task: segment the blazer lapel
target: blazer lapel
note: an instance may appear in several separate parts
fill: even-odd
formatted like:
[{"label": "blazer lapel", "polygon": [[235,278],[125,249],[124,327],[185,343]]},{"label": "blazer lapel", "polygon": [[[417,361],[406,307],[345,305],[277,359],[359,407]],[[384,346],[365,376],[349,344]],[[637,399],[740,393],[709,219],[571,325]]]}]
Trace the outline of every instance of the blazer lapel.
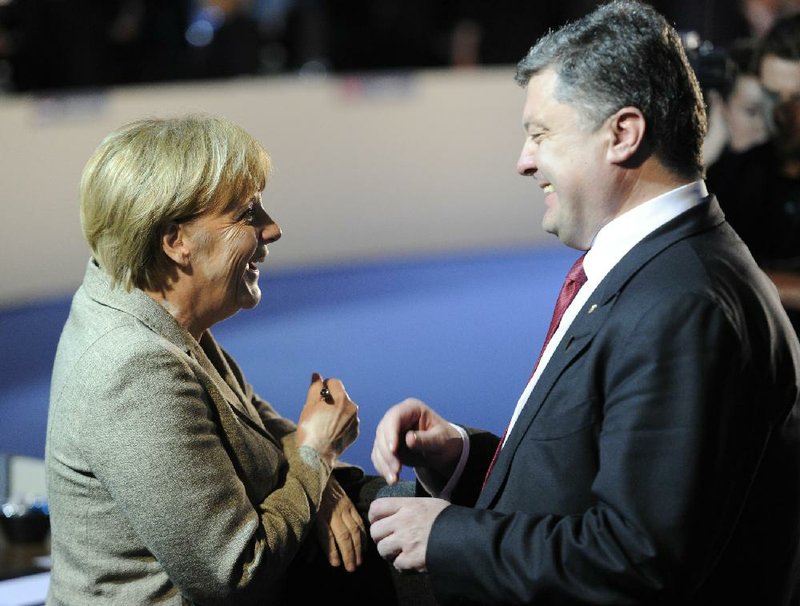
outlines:
[{"label": "blazer lapel", "polygon": [[[211,397],[229,436],[238,435],[234,427],[225,425],[231,422],[230,415],[225,412],[232,410],[241,421],[274,443],[277,442],[265,429],[256,411],[249,411],[244,396],[240,388],[235,391],[231,384],[236,382],[216,344],[210,334],[202,337],[208,341],[211,355],[221,359],[221,371],[217,369],[203,349],[191,335],[181,327],[172,315],[158,303],[138,288],[127,292],[120,288],[111,288],[108,276],[97,264],[93,258],[89,261],[84,285],[89,296],[102,304],[126,312],[175,345],[196,361],[204,372],[197,373]],[[231,382],[225,380],[222,373],[230,375]]]},{"label": "blazer lapel", "polygon": [[[196,342],[189,343],[190,354],[201,366],[206,376],[201,376],[204,385],[218,408],[222,407],[233,411],[240,421],[271,441],[277,443],[275,439],[267,432],[256,411],[247,405],[243,392],[238,387],[213,338],[207,332],[202,338],[202,346]],[[229,436],[238,435],[235,431],[228,431]],[[220,415],[223,420],[226,416],[221,409]],[[227,375],[230,381],[223,378],[223,373]],[[221,365],[221,370],[214,362]]]},{"label": "blazer lapel", "polygon": [[692,235],[715,227],[724,221],[724,216],[715,198],[710,196],[696,206],[676,217],[650,234],[630,250],[604,278],[576,317],[546,366],[498,456],[488,480],[476,503],[476,507],[490,507],[495,501],[503,485],[515,452],[529,427],[534,421],[555,383],[569,366],[580,362],[579,358],[589,347],[594,337],[611,313],[617,296],[633,276],[653,258],[666,248]]}]

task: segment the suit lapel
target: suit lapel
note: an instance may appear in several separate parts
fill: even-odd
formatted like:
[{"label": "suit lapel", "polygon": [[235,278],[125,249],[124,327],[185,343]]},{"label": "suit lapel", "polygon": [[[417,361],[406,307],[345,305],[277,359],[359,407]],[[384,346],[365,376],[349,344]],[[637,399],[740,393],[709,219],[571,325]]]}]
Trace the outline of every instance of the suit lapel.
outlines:
[{"label": "suit lapel", "polygon": [[503,484],[513,456],[528,428],[532,424],[556,382],[566,369],[573,364],[590,345],[595,335],[607,318],[613,305],[613,297],[603,304],[597,304],[594,295],[581,310],[551,357],[521,412],[498,457],[491,473],[476,505],[480,507],[489,507]]},{"label": "suit lapel", "polygon": [[580,357],[589,347],[594,337],[612,312],[617,297],[631,279],[653,258],[665,249],[690,236],[717,226],[724,221],[724,216],[715,198],[710,196],[701,203],[668,222],[650,234],[630,250],[617,264],[600,283],[576,317],[546,366],[525,405],[496,461],[488,480],[476,503],[476,507],[490,507],[496,499],[505,479],[515,452],[555,384],[568,367],[580,362]]}]

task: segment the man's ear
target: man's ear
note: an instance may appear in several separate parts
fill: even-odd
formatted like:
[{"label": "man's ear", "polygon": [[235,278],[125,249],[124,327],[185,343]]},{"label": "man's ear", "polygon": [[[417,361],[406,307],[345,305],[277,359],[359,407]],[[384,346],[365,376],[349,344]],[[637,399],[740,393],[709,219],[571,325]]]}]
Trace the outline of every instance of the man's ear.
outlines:
[{"label": "man's ear", "polygon": [[185,231],[180,223],[170,222],[162,229],[161,238],[161,245],[163,252],[179,266],[183,267],[187,265],[190,259],[190,253],[185,236]]},{"label": "man's ear", "polygon": [[610,130],[611,142],[607,150],[607,159],[614,164],[625,164],[642,151],[646,125],[645,117],[638,108],[627,106],[620,109],[609,118],[607,123]]}]

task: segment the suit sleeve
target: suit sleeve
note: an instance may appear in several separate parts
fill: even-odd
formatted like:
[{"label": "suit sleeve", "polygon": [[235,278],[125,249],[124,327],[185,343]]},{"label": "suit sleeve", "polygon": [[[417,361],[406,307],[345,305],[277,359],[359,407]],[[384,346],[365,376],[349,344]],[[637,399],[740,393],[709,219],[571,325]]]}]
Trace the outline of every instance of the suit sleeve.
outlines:
[{"label": "suit sleeve", "polygon": [[[82,398],[82,441],[97,478],[103,483],[135,532],[187,597],[199,603],[250,603],[265,596],[295,556],[316,512],[330,470],[313,450],[290,453],[285,479],[260,502],[252,502],[223,440],[212,407],[188,357],[166,345],[146,341],[129,344],[124,353],[110,350],[114,340],[96,343],[74,371],[78,389],[95,395],[92,401]],[[142,360],[147,360],[146,373],[142,368]]]},{"label": "suit sleeve", "polygon": [[[708,294],[683,294],[679,297],[665,297],[619,325],[614,348],[600,353],[598,367],[586,368],[577,363],[575,372],[590,374],[602,403],[603,418],[597,440],[598,464],[592,487],[592,507],[569,515],[509,513],[450,506],[435,519],[427,550],[427,564],[436,596],[446,604],[465,596],[478,602],[512,604],[545,603],[635,604],[677,602],[707,573],[729,536],[769,431],[749,405],[753,400],[748,363],[749,347],[723,307]],[[537,494],[530,494],[531,510],[535,511]],[[570,397],[567,387],[558,397]]]},{"label": "suit sleeve", "polygon": [[473,506],[477,500],[482,487],[484,478],[499,442],[499,437],[487,431],[469,427],[465,427],[470,442],[469,447],[469,454],[461,476],[453,491],[449,500],[455,504]]}]

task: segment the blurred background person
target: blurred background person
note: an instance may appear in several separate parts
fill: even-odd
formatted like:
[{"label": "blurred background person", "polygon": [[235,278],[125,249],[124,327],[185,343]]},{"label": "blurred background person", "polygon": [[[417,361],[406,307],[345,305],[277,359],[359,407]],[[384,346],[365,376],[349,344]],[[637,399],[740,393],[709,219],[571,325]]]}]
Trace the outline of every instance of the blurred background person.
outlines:
[{"label": "blurred background person", "polygon": [[759,263],[778,287],[782,301],[796,330],[800,329],[800,12],[781,17],[760,42],[756,60],[760,82],[767,99],[767,114],[770,120],[770,136],[768,141],[743,152],[725,154],[709,167],[707,175],[708,189],[719,197],[728,220],[744,240]]},{"label": "blurred background person", "polygon": [[744,17],[752,34],[756,37],[761,37],[767,33],[773,25],[777,19],[797,11],[800,7],[800,1],[796,0],[739,0],[740,10]]},{"label": "blurred background person", "polygon": [[357,408],[340,381],[313,374],[297,426],[255,393],[235,362],[215,341],[210,327],[241,310],[255,307],[261,299],[259,266],[282,231],[262,205],[262,192],[270,175],[270,159],[263,147],[238,126],[219,117],[190,116],[133,122],[108,135],[88,161],[81,182],[81,224],[93,254],[63,330],[54,364],[45,456],[52,532],[52,573],[48,604],[134,603],[303,603],[310,589],[347,596],[349,604],[394,603],[390,571],[374,554],[354,499],[371,485],[360,469],[339,463],[339,456],[358,436]]},{"label": "blurred background person", "polygon": [[[599,0],[544,0],[534,3],[506,0],[490,3],[473,0],[443,0],[437,3],[420,0],[297,0],[113,0],[96,5],[88,0],[0,0],[0,60],[4,60],[8,71],[6,88],[13,91],[55,90],[141,82],[230,78],[247,75],[288,73],[315,74],[512,64],[526,50],[529,39],[577,18],[601,4]],[[776,18],[797,8],[798,0],[738,0],[732,3],[712,0],[651,0],[651,4],[668,18],[678,31],[695,31],[719,48],[741,38],[761,35]]]},{"label": "blurred background person", "polygon": [[[704,162],[707,167],[718,159],[721,154],[730,152],[739,153],[766,141],[768,137],[768,129],[765,100],[754,64],[755,41],[751,39],[741,39],[719,54],[722,67],[721,77],[714,88],[704,88],[704,96],[708,104],[709,126],[703,148]],[[698,72],[699,79],[704,75],[701,68]]]}]

